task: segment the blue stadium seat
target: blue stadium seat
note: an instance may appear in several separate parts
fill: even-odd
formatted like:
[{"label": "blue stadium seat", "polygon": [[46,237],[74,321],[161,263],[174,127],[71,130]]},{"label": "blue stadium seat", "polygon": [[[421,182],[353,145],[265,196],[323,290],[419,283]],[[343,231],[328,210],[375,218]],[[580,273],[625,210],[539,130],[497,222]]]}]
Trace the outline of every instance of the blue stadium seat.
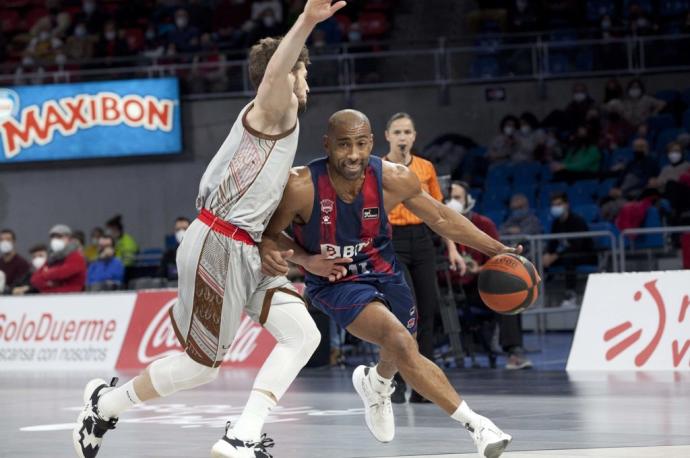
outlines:
[{"label": "blue stadium seat", "polygon": [[570,65],[569,61],[568,56],[562,53],[553,53],[549,55],[549,72],[552,74],[559,74],[568,73],[570,70]]},{"label": "blue stadium seat", "polygon": [[161,265],[160,264],[163,254],[163,250],[160,248],[148,248],[140,251],[137,255],[135,261],[135,265],[138,267],[148,267]]},{"label": "blue stadium seat", "polygon": [[690,88],[686,88],[681,94],[681,98],[684,103],[689,106],[690,106]]},{"label": "blue stadium seat", "polygon": [[471,73],[474,78],[491,78],[499,76],[500,72],[500,65],[498,59],[492,56],[480,56],[475,58],[474,62],[472,64]]},{"label": "blue stadium seat", "polygon": [[584,265],[580,264],[582,265],[577,265],[575,269],[576,273],[581,273],[585,274],[598,273],[600,268],[596,265]]},{"label": "blue stadium seat", "polygon": [[[638,236],[634,241],[633,246],[637,249],[644,249],[661,248],[664,244],[664,239],[662,234],[644,234]],[[653,206],[648,209],[643,222],[642,227],[660,227],[663,225],[661,219],[659,210]]]},{"label": "blue stadium seat", "polygon": [[587,13],[587,17],[588,21],[593,22],[597,22],[605,15],[613,16],[615,13],[615,4],[613,0],[588,0],[586,7]]},{"label": "blue stadium seat", "polygon": [[511,189],[507,183],[503,185],[493,185],[489,188],[485,188],[482,200],[482,208],[484,212],[502,209],[507,209],[508,200],[511,194]]},{"label": "blue stadium seat", "polygon": [[575,58],[575,66],[577,71],[585,72],[589,72],[593,70],[594,66],[594,57],[593,53],[591,49],[584,49],[579,51]]},{"label": "blue stadium seat", "polygon": [[550,208],[545,208],[537,212],[537,215],[543,228],[544,232],[549,233],[551,230],[553,222],[553,218],[550,212]]},{"label": "blue stadium seat", "polygon": [[659,132],[665,129],[669,128],[673,128],[677,127],[674,117],[670,114],[660,114],[655,116],[648,118],[647,123],[650,131]]},{"label": "blue stadium seat", "polygon": [[653,96],[668,103],[672,102],[676,100],[681,97],[680,91],[675,90],[662,90],[655,93]]},{"label": "blue stadium seat", "polygon": [[506,213],[507,213],[505,209],[495,209],[491,210],[485,210],[482,214],[492,220],[497,227],[498,227],[504,222],[506,217]]},{"label": "blue stadium seat", "polygon": [[536,183],[540,180],[542,171],[542,165],[535,161],[530,162],[521,162],[512,167],[512,174],[513,180],[516,184],[521,183]]},{"label": "blue stadium seat", "polygon": [[485,187],[496,185],[509,185],[512,178],[513,169],[511,165],[507,164],[497,164],[497,165],[490,167],[485,181]]},{"label": "blue stadium seat", "polygon": [[550,207],[551,195],[557,192],[567,192],[568,187],[567,183],[557,182],[555,183],[547,183],[542,185],[540,190],[539,201],[539,208],[547,209]]},{"label": "blue stadium seat", "polygon": [[659,155],[665,155],[668,143],[673,142],[680,134],[686,131],[682,128],[667,128],[662,131],[657,135],[656,140],[654,144],[654,151]]},{"label": "blue stadium seat", "polygon": [[587,223],[589,224],[598,220],[599,218],[599,207],[595,204],[585,204],[583,205],[575,205],[571,207],[573,212],[574,213],[579,215],[584,218]]},{"label": "blue stadium seat", "polygon": [[595,203],[598,193],[598,187],[599,185],[597,180],[582,180],[574,183],[568,190],[568,195],[571,206],[590,204]]},{"label": "blue stadium seat", "polygon": [[[682,124],[684,128],[690,131],[690,109],[684,113],[683,118]],[[690,102],[685,102],[688,103],[690,106]]]},{"label": "blue stadium seat", "polygon": [[619,148],[611,154],[609,164],[609,168],[619,163],[627,164],[628,162],[632,161],[634,157],[634,153],[632,148]]},{"label": "blue stadium seat", "polygon": [[660,3],[660,15],[663,17],[671,17],[676,16],[685,15],[690,7],[688,0],[662,0]]},{"label": "blue stadium seat", "polygon": [[611,178],[603,180],[598,186],[597,193],[599,198],[605,197],[609,195],[610,190],[615,186],[616,182],[616,178]]},{"label": "blue stadium seat", "polygon": [[[588,224],[591,231],[608,231],[613,233],[616,238],[619,232],[615,225],[609,222],[593,222]],[[612,245],[610,237],[606,236],[601,236],[597,237],[593,237],[595,249],[600,250],[610,250]]]}]

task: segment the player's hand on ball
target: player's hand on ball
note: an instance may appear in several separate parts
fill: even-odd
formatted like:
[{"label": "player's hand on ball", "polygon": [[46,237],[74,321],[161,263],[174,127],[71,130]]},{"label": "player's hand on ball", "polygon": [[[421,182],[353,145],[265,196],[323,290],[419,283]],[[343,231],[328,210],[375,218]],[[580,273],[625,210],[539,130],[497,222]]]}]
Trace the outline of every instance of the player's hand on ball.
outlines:
[{"label": "player's hand on ball", "polygon": [[338,1],[334,3],[330,0],[308,0],[304,8],[304,14],[306,19],[314,23],[322,22],[330,17],[347,4],[346,1]]},{"label": "player's hand on ball", "polygon": [[521,245],[517,245],[516,247],[512,247],[506,246],[504,245],[502,249],[499,251],[495,253],[495,255],[504,254],[513,254],[520,255],[523,251],[523,246]]},{"label": "player's hand on ball", "polygon": [[352,262],[352,258],[330,258],[326,255],[322,254],[317,254],[309,257],[307,262],[303,266],[307,271],[315,275],[328,278],[332,282],[339,280],[347,275],[348,269],[342,264],[348,264]]}]

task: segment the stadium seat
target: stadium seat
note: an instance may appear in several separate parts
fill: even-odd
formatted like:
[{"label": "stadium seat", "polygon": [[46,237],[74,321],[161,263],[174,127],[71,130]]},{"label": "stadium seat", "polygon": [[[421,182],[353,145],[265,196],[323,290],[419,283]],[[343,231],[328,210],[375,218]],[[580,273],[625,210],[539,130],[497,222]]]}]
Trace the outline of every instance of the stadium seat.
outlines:
[{"label": "stadium seat", "polygon": [[539,201],[539,208],[546,209],[550,208],[550,203],[552,194],[556,193],[565,192],[567,193],[568,189],[568,184],[561,182],[555,183],[547,183],[542,185],[540,190]]},{"label": "stadium seat", "polygon": [[599,183],[597,190],[597,196],[600,198],[608,196],[611,189],[615,186],[616,182],[616,178],[610,178],[606,179]]},{"label": "stadium seat", "polygon": [[571,206],[573,213],[577,214],[584,218],[588,224],[594,222],[599,219],[599,207],[595,204],[585,204],[583,205],[575,205]]},{"label": "stadium seat", "polygon": [[609,168],[619,163],[627,164],[628,162],[632,161],[634,157],[634,153],[632,148],[618,148],[610,155]]},{"label": "stadium seat", "polygon": [[684,103],[688,106],[690,107],[690,88],[686,88],[681,94],[681,98]]},{"label": "stadium seat", "polygon": [[483,215],[491,219],[494,224],[498,227],[504,222],[506,217],[506,213],[507,213],[505,209],[494,209],[488,210],[483,211]]},{"label": "stadium seat", "polygon": [[690,131],[690,109],[684,113],[682,122],[683,126],[686,130]]},{"label": "stadium seat", "polygon": [[472,77],[477,78],[490,78],[498,76],[500,73],[500,67],[498,59],[492,56],[477,56],[472,64],[471,71]]},{"label": "stadium seat", "polygon": [[613,0],[588,0],[586,6],[587,16],[587,20],[591,22],[596,22],[600,21],[602,17],[606,15],[613,16],[615,13],[615,4]]},{"label": "stadium seat", "polygon": [[567,55],[563,53],[553,53],[549,55],[549,72],[552,74],[557,74],[568,73],[570,70],[570,65],[569,60]]},{"label": "stadium seat", "polygon": [[594,68],[594,57],[593,53],[591,49],[583,49],[578,52],[575,58],[575,66],[577,71],[584,72],[591,72]]},{"label": "stadium seat", "polygon": [[594,203],[598,194],[598,180],[582,180],[574,183],[568,190],[569,201],[572,206],[588,204]]},{"label": "stadium seat", "polygon": [[[650,249],[663,247],[664,243],[664,238],[662,234],[642,234],[637,236],[632,245],[636,249]],[[661,219],[659,210],[655,207],[651,206],[647,211],[642,226],[646,228],[659,227],[663,226]]]},{"label": "stadium seat", "polygon": [[541,179],[542,165],[534,160],[533,162],[522,162],[515,165],[512,170],[513,181],[516,185],[520,183],[536,183]]},{"label": "stadium seat", "polygon": [[509,197],[510,199],[511,191],[508,184],[503,185],[494,185],[484,189],[482,200],[482,208],[484,211],[493,210],[506,209]]},{"label": "stadium seat", "polygon": [[654,143],[654,151],[659,155],[665,155],[666,150],[668,143],[673,142],[680,134],[686,131],[682,128],[667,128],[662,131],[658,134]]},{"label": "stadium seat", "polygon": [[671,114],[661,114],[648,118],[647,123],[649,130],[655,132],[659,132],[665,129],[669,128],[673,128],[677,127],[674,119]]},{"label": "stadium seat", "polygon": [[666,18],[675,16],[686,15],[690,6],[688,0],[661,0],[660,5],[659,12],[661,16]]},{"label": "stadium seat", "polygon": [[653,96],[668,103],[672,102],[678,99],[681,95],[679,91],[675,90],[662,90],[655,93]]},{"label": "stadium seat", "polygon": [[550,212],[550,208],[546,208],[537,212],[537,215],[540,221],[541,225],[543,229],[546,233],[550,232],[552,227],[553,222],[553,218]]},{"label": "stadium seat", "polygon": [[15,32],[20,30],[21,21],[20,20],[20,15],[18,11],[10,9],[4,9],[0,11],[0,26],[4,33],[11,34]]},{"label": "stadium seat", "polygon": [[487,174],[486,181],[485,180],[486,186],[496,186],[508,185],[512,179],[513,169],[509,164],[499,164],[490,168]]},{"label": "stadium seat", "polygon": [[364,12],[359,17],[358,21],[361,27],[362,35],[365,39],[380,39],[389,30],[390,26],[386,14],[379,12]]},{"label": "stadium seat", "polygon": [[149,266],[155,266],[159,265],[163,254],[163,250],[159,248],[148,248],[140,251],[136,256],[135,265],[140,267]]},{"label": "stadium seat", "polygon": [[[619,232],[614,224],[607,222],[593,222],[588,224],[591,231],[608,231],[613,233],[614,237],[617,237]],[[612,243],[610,237],[606,236],[598,236],[593,238],[595,249],[600,250],[607,250],[611,249]]]}]

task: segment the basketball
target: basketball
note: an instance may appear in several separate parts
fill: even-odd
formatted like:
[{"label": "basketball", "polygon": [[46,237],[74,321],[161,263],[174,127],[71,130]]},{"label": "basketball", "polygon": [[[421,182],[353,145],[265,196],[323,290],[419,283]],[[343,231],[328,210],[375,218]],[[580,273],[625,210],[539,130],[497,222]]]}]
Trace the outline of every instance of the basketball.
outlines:
[{"label": "basketball", "polygon": [[478,285],[480,295],[484,303],[494,311],[504,314],[518,314],[534,303],[538,296],[539,284],[541,280],[533,264],[523,256],[512,254],[501,254],[493,257],[481,267],[479,274]]}]

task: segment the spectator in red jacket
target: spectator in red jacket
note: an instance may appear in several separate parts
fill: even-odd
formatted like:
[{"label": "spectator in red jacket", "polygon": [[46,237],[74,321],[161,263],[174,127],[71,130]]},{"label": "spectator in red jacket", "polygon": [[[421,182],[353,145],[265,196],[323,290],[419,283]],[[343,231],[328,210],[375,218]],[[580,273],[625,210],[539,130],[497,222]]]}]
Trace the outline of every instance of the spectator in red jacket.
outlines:
[{"label": "spectator in red jacket", "polygon": [[31,277],[31,285],[42,293],[71,292],[78,292],[83,291],[85,283],[87,267],[85,258],[80,251],[77,244],[71,239],[72,233],[71,229],[63,224],[58,224],[50,230],[50,250],[47,263],[35,271]]}]

